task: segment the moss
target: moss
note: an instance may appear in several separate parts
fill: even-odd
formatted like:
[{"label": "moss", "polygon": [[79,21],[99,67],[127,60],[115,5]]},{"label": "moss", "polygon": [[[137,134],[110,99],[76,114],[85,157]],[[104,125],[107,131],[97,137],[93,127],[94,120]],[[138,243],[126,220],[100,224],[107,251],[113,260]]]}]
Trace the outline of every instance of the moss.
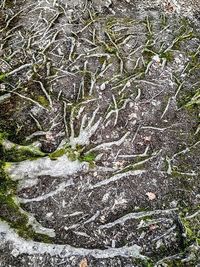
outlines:
[{"label": "moss", "polygon": [[186,240],[187,244],[186,244],[187,246],[190,245],[195,242],[196,243],[199,245],[200,245],[200,241],[199,224],[199,220],[200,218],[195,217],[191,219],[186,219],[188,218],[184,217],[181,220],[183,225],[185,229]]},{"label": "moss", "polygon": [[29,225],[29,221],[27,215],[23,213],[20,211],[20,207],[16,201],[15,198],[17,187],[17,183],[16,181],[12,181],[5,171],[6,165],[7,164],[1,161],[0,162],[0,207],[1,205],[0,214],[0,219],[7,222],[10,226],[11,228],[15,229],[20,236],[25,238],[27,239],[31,239],[36,241],[49,242],[51,241],[49,237],[47,235],[39,234],[35,232],[31,225]]},{"label": "moss", "polygon": [[177,33],[175,37],[174,42],[172,49],[175,49],[180,50],[182,42],[188,39],[191,39],[195,37],[195,33],[193,29],[195,29],[195,27],[191,27],[192,22],[190,21],[186,18],[183,18],[179,20],[179,24],[181,25],[179,32]]},{"label": "moss", "polygon": [[139,170],[143,170],[145,166],[145,163],[143,161],[146,159],[148,159],[148,156],[144,157],[136,157],[133,163],[124,168],[123,170],[118,173],[123,173],[129,171]]},{"label": "moss", "polygon": [[89,95],[91,84],[92,77],[91,72],[87,71],[86,71],[84,75],[84,93],[82,93],[81,99],[84,99],[88,97]]},{"label": "moss", "polygon": [[29,146],[27,146],[13,145],[9,150],[2,148],[2,155],[5,162],[20,162],[27,159],[32,160],[37,158],[46,156],[46,154],[41,151],[40,150],[40,149],[36,147],[31,145]]},{"label": "moss", "polygon": [[52,153],[48,155],[52,160],[55,160],[60,157],[64,155],[68,155],[66,156],[72,161],[78,160],[81,162],[88,162],[92,168],[94,166],[94,162],[96,157],[96,154],[94,153],[90,153],[84,152],[85,147],[78,145],[77,145],[75,149],[72,149],[70,145],[67,145],[63,148],[59,149]]},{"label": "moss", "polygon": [[0,82],[2,82],[7,78],[7,74],[3,73],[0,73]]},{"label": "moss", "polygon": [[71,146],[67,144],[66,146],[60,149],[59,149],[52,153],[48,155],[52,160],[55,160],[60,157],[64,155],[68,155],[67,156],[71,161],[80,160],[80,156],[82,151],[83,151],[84,148],[82,146],[78,146],[78,144],[75,149],[72,149]]},{"label": "moss", "polygon": [[44,234],[36,233],[31,225],[29,225],[28,221],[28,217],[24,214],[20,213],[20,210],[11,206],[8,205],[8,203],[6,203],[7,209],[10,214],[10,219],[8,215],[6,217],[2,216],[1,215],[1,220],[5,221],[9,224],[11,228],[15,229],[19,236],[24,238],[40,242],[49,243],[53,242],[52,241],[52,239],[48,236]]},{"label": "moss", "polygon": [[152,59],[153,56],[157,54],[155,51],[152,50],[155,48],[151,47],[148,48],[146,47],[143,52],[143,54],[145,61],[146,65],[148,65],[148,64]]},{"label": "moss", "polygon": [[[106,21],[106,27],[107,29],[111,29],[113,26],[118,25],[124,24],[127,25],[131,25],[137,21],[134,21],[132,18],[128,17],[121,17],[121,18],[114,16],[110,16]],[[105,18],[103,18],[101,19],[105,20]]]},{"label": "moss", "polygon": [[2,156],[0,163],[0,207],[1,205],[0,214],[0,219],[6,221],[11,227],[17,231],[19,235],[25,238],[29,238],[35,240],[40,240],[44,242],[49,241],[49,237],[45,235],[37,234],[33,229],[28,223],[29,223],[27,215],[21,212],[19,204],[16,202],[15,198],[17,187],[17,181],[13,181],[6,172],[6,168],[9,167],[9,163],[5,162],[5,160],[20,161],[24,160],[31,157],[31,158],[40,156],[44,156],[44,153],[40,152],[40,150],[34,147],[28,146],[20,146],[14,145],[12,149],[8,151],[4,151],[2,144],[6,138],[6,134],[0,132],[0,137],[1,143],[0,152]]},{"label": "moss", "polygon": [[154,265],[153,261],[151,259],[145,258],[147,259],[143,259],[137,258],[139,259],[134,259],[133,262],[134,266],[143,267],[153,267]]},{"label": "moss", "polygon": [[[149,18],[148,15],[143,23],[145,24],[146,28],[146,47],[143,52],[143,54],[146,61],[147,59],[147,64],[151,61],[152,57],[152,55],[157,54],[162,58],[166,59],[168,62],[172,62],[174,58],[173,54],[173,50],[180,50],[181,47],[183,43],[183,41],[187,40],[191,40],[192,38],[196,37],[196,34],[192,28],[189,20],[181,19],[176,22],[181,26],[178,32],[175,31],[176,33],[172,42],[173,45],[169,51],[166,51],[166,46],[164,50],[163,48],[166,44],[163,42],[159,42],[155,43],[154,38],[154,28],[156,24],[154,24],[154,20],[151,18]],[[168,24],[168,20],[165,15],[161,15],[160,20],[160,25],[162,31]]]},{"label": "moss", "polygon": [[[13,229],[17,232],[19,236],[28,239],[41,242],[50,243],[52,242],[52,239],[48,236],[44,234],[36,233],[31,225],[29,225],[28,217],[20,211],[19,207],[15,203],[12,196],[8,196],[2,200],[1,195],[0,196],[0,202],[2,206],[2,209],[0,212],[0,218],[2,221],[6,221],[10,226]],[[3,207],[4,206],[6,206],[6,209]]]},{"label": "moss", "polygon": [[197,89],[197,90],[194,95],[186,105],[186,107],[196,106],[200,106],[200,89]]},{"label": "moss", "polygon": [[49,106],[49,101],[46,99],[47,98],[41,95],[39,95],[38,97],[37,95],[37,100],[42,106],[47,107]]},{"label": "moss", "polygon": [[127,92],[128,93],[122,93],[116,100],[115,98],[116,102],[116,105],[115,107],[115,104],[112,102],[109,106],[107,110],[104,115],[106,117],[109,112],[113,110],[116,110],[116,107],[117,105],[117,107],[119,110],[123,107],[125,102],[128,98],[129,97],[129,93]]},{"label": "moss", "polygon": [[26,239],[35,240],[33,241],[48,243],[52,243],[52,238],[44,234],[38,233],[35,232],[32,226],[28,224],[28,219],[26,215],[25,214],[21,214],[25,216],[21,216],[14,224],[11,224],[11,227],[15,229],[19,235],[20,236]]},{"label": "moss", "polygon": [[168,51],[166,52],[162,52],[160,53],[160,57],[165,59],[169,62],[173,62],[174,58],[173,52],[172,51]]},{"label": "moss", "polygon": [[147,15],[144,20],[143,23],[145,24],[147,32],[148,33],[151,35],[153,34],[153,29],[152,18],[151,18]]},{"label": "moss", "polygon": [[92,152],[90,153],[85,153],[80,155],[79,160],[82,162],[88,162],[90,167],[93,168],[95,166],[95,162],[96,154]]},{"label": "moss", "polygon": [[181,94],[178,100],[178,107],[181,108],[181,107],[185,108],[190,101],[194,94],[194,91],[192,90],[188,91],[183,91],[185,92]]},{"label": "moss", "polygon": [[94,153],[87,153],[89,154],[85,154],[80,157],[81,162],[82,161],[91,162],[95,160],[96,156],[96,154]]},{"label": "moss", "polygon": [[118,18],[111,16],[113,17],[109,17],[106,21],[106,26],[105,24],[106,28],[105,26],[106,29],[110,29],[120,21],[120,19],[116,19]]},{"label": "moss", "polygon": [[55,152],[51,153],[48,155],[52,160],[56,160],[58,158],[62,156],[66,153],[66,150],[63,148],[56,150]]},{"label": "moss", "polygon": [[189,61],[185,69],[185,72],[189,75],[194,74],[196,70],[198,73],[200,66],[200,62],[199,57],[200,47],[198,47],[196,51],[191,51],[193,52],[189,51],[187,52],[187,56],[189,59]]},{"label": "moss", "polygon": [[178,104],[178,106],[183,108],[187,110],[193,118],[195,118],[198,123],[197,127],[196,125],[195,133],[197,136],[198,139],[199,128],[200,126],[200,90],[199,88],[195,89],[195,87],[192,91],[191,89],[185,92],[181,96],[179,99]]},{"label": "moss", "polygon": [[[19,234],[27,238],[31,238],[35,240],[46,239],[46,237],[34,233],[31,227],[27,225],[28,221],[26,216],[20,213],[18,205],[14,202],[14,198],[17,184],[9,179],[9,177],[2,173],[0,183],[0,203],[5,207],[5,220],[9,221],[13,228],[18,229]],[[90,163],[90,167],[94,163],[96,155],[92,153],[85,152],[83,147],[78,146],[74,149],[67,145],[65,148],[60,149],[48,155],[53,161],[65,154],[72,160],[78,160]],[[173,60],[173,51],[162,52],[158,53],[159,49],[153,45],[153,36],[154,34],[152,21],[147,17],[145,22],[147,30],[147,39],[146,48],[143,55],[145,56],[146,64],[151,60],[153,55],[158,54],[161,58],[165,58],[169,62]],[[34,159],[41,156],[45,156],[45,154],[41,154],[37,151],[34,152],[27,147],[20,147],[16,145],[10,151],[4,151],[4,160],[15,161],[21,161],[27,159]],[[185,39],[193,38],[193,33],[188,28],[188,21],[182,21],[183,26],[181,30],[177,35],[175,44],[173,48],[178,48]],[[121,19],[112,17],[106,21],[106,27],[111,37],[115,38],[116,36],[112,28],[113,26],[122,24],[125,25],[132,23],[132,20],[126,18]],[[199,104],[199,96],[193,92],[186,100],[184,104],[187,109],[192,109]],[[125,168],[122,172],[132,170],[142,169],[145,164],[139,162],[145,159],[138,158],[133,163]],[[189,240],[196,241],[194,237],[195,231],[188,220],[184,223],[187,235]],[[85,87],[84,89],[87,95],[91,80],[91,74],[88,72],[82,73],[84,75]],[[108,41],[104,47],[106,52],[112,54],[116,54],[117,50],[115,46],[110,42]],[[50,104],[44,96],[37,96],[34,92],[34,96],[41,105],[47,106]],[[142,260],[138,260],[139,266],[152,266],[152,262]],[[189,69],[193,68],[197,69],[197,59],[192,55],[194,58],[192,64]],[[117,104],[119,109],[123,104],[126,97],[125,95],[124,99],[117,99]],[[161,24],[166,27],[167,21],[165,14],[161,19]],[[79,107],[77,103],[71,107],[77,106],[74,110],[74,116],[78,115]],[[177,171],[173,171],[171,175],[180,177],[180,173]],[[101,57],[99,60],[100,64],[103,64],[107,57]],[[0,143],[4,143],[5,137],[0,134]],[[0,81],[5,79],[5,74],[0,74]],[[136,69],[136,71],[144,73],[146,69]],[[128,81],[122,76],[120,82]],[[73,52],[73,58],[79,55]],[[9,167],[4,163],[3,169]],[[176,266],[175,260],[173,260],[174,265],[171,266]],[[18,218],[12,222],[14,217]],[[84,98],[85,94],[79,97]],[[139,165],[134,166],[137,162]]]},{"label": "moss", "polygon": [[103,48],[105,52],[105,53],[112,54],[116,55],[119,51],[115,45],[116,44],[120,41],[121,41],[125,38],[124,36],[122,37],[120,33],[121,32],[116,32],[114,29],[115,26],[125,25],[127,26],[132,25],[135,21],[128,17],[124,18],[110,17],[106,20],[105,24],[105,28],[104,29],[107,39],[104,43],[103,41]]},{"label": "moss", "polygon": [[80,152],[77,150],[70,148],[72,147],[67,147],[66,150],[67,157],[72,161],[74,161],[78,159],[80,155]]},{"label": "moss", "polygon": [[186,265],[180,261],[182,260],[180,259],[174,259],[170,260],[166,260],[162,263],[166,264],[162,266],[173,267],[183,267]]},{"label": "moss", "polygon": [[[178,99],[178,106],[185,109],[186,110],[190,113],[191,117],[192,117],[197,120],[198,123],[200,119],[200,90],[198,86],[198,88],[192,87],[194,88],[185,88],[184,92],[180,94],[179,98]],[[190,71],[191,70],[189,66],[187,64],[186,72]],[[200,126],[197,126],[196,132],[198,135],[198,127]]]},{"label": "moss", "polygon": [[173,46],[171,47],[175,49],[180,49],[181,42],[187,39],[191,39],[196,36],[194,34],[193,32],[189,32],[187,33],[186,33],[178,37],[177,38],[175,41]]},{"label": "moss", "polygon": [[160,19],[161,27],[164,28],[168,25],[168,18],[165,13],[163,13],[160,15]]},{"label": "moss", "polygon": [[105,56],[101,56],[103,57],[99,57],[99,62],[102,66],[103,64],[107,59],[107,57]]},{"label": "moss", "polygon": [[2,132],[0,132],[0,144],[1,146],[3,142],[7,136],[8,135]]},{"label": "moss", "polygon": [[5,7],[8,8],[12,8],[14,5],[13,0],[6,0],[5,3]]},{"label": "moss", "polygon": [[183,174],[178,171],[173,170],[171,174],[172,177],[175,178],[183,178],[181,179],[185,178],[183,179],[188,179],[188,176]]},{"label": "moss", "polygon": [[117,52],[117,51],[116,47],[110,44],[105,44],[104,47],[104,51],[107,53],[112,54],[116,54]]},{"label": "moss", "polygon": [[5,170],[7,166],[5,165],[7,164],[2,161],[0,161],[0,191],[1,197],[6,196],[8,194],[13,194],[16,190],[17,186],[17,182],[11,180],[7,174],[6,174]]}]

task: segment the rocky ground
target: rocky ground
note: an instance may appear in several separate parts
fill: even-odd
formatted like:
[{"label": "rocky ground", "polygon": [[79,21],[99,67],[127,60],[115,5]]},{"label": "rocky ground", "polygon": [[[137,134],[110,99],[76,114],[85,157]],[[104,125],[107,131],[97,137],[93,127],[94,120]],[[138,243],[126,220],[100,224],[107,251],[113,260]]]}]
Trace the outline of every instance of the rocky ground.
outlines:
[{"label": "rocky ground", "polygon": [[189,266],[200,266],[199,250],[200,234],[200,215],[199,211],[200,195],[199,185],[200,171],[200,127],[199,123],[200,85],[200,41],[199,12],[200,2],[196,1],[73,0],[59,0],[17,1],[1,0],[0,19],[0,201],[0,267],[32,267],[45,266],[96,267]]}]

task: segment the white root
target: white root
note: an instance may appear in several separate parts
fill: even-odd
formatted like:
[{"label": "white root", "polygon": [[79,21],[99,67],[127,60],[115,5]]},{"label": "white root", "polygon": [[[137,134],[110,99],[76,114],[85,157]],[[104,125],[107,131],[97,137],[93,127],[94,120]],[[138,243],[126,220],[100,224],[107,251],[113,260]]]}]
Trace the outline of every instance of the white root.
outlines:
[{"label": "white root", "polygon": [[112,95],[113,100],[115,109],[110,111],[107,115],[106,118],[106,120],[108,120],[110,116],[114,113],[116,114],[115,123],[114,121],[114,126],[116,126],[118,120],[119,114],[119,110],[117,104],[116,99],[114,95]]},{"label": "white root", "polygon": [[95,124],[94,121],[96,116],[99,109],[99,106],[93,113],[91,118],[88,123],[86,127],[85,128],[86,120],[86,116],[83,116],[81,124],[81,126],[79,134],[77,137],[75,137],[74,132],[74,110],[72,113],[70,122],[71,130],[71,135],[69,139],[70,140],[69,142],[72,148],[76,148],[76,145],[82,145],[84,146],[89,144],[89,140],[91,137],[97,130],[102,120],[101,116],[98,121]]},{"label": "white root", "polygon": [[[176,153],[175,153],[170,159],[167,155],[166,160],[168,164],[167,174],[170,174],[171,176],[173,169],[173,162],[177,156],[184,154],[185,154],[191,151],[191,149],[199,145],[200,143],[200,141],[199,141],[195,143],[189,147],[186,148]],[[178,172],[181,176],[181,174],[190,176],[194,176],[197,174],[193,171],[190,173],[186,173]]]},{"label": "white root", "polygon": [[110,248],[105,250],[97,249],[92,249],[76,248],[66,244],[66,245],[47,244],[28,240],[25,240],[21,238],[9,227],[7,223],[1,221],[0,226],[0,231],[4,236],[3,242],[11,242],[13,248],[11,254],[15,257],[19,255],[28,253],[30,255],[37,255],[35,254],[55,256],[58,255],[61,257],[80,256],[85,257],[90,255],[95,258],[101,258],[103,259],[108,258],[112,258],[117,256],[126,257],[132,257],[146,259],[146,257],[140,254],[141,248],[136,244],[129,247],[127,246],[116,248]]},{"label": "white root", "polygon": [[108,229],[113,227],[119,224],[122,225],[128,221],[130,220],[144,218],[142,217],[157,215],[163,214],[164,216],[165,214],[167,215],[174,212],[175,211],[179,210],[175,208],[174,209],[160,210],[148,211],[132,213],[127,214],[124,216],[118,219],[113,222],[99,226],[101,227],[98,228],[103,229]]},{"label": "white root", "polygon": [[49,103],[51,108],[52,108],[53,105],[52,100],[50,94],[48,94],[42,82],[40,81],[33,80],[34,82],[39,83],[41,88]]},{"label": "white root", "polygon": [[126,155],[118,155],[119,158],[131,158],[140,157],[144,157],[148,156],[148,154],[149,146],[147,146],[144,152],[145,153],[140,154],[136,154]]},{"label": "white root", "polygon": [[41,108],[45,110],[49,110],[43,106],[38,102],[34,100],[19,93],[17,92],[11,91],[9,92],[17,95],[19,96],[19,97],[31,102]]},{"label": "white root", "polygon": [[6,168],[6,170],[10,176],[12,180],[19,181],[19,180],[34,179],[38,179],[36,178],[40,176],[61,177],[69,177],[67,176],[75,173],[83,169],[88,164],[79,162],[78,160],[74,161],[69,160],[67,156],[63,155],[56,160],[52,160],[48,157],[45,157],[37,159],[33,161],[26,160],[19,163],[10,163],[9,167]]},{"label": "white root", "polygon": [[137,168],[138,166],[143,165],[143,164],[148,162],[150,161],[159,155],[162,151],[162,149],[160,150],[159,151],[155,153],[154,152],[152,156],[148,158],[138,162],[131,164],[127,166],[126,166],[117,173],[121,173],[125,171],[130,168],[133,169]]},{"label": "white root", "polygon": [[129,171],[122,173],[121,173],[114,175],[107,179],[103,180],[102,181],[95,184],[91,186],[90,185],[90,189],[93,189],[101,187],[117,181],[125,178],[129,178],[131,176],[138,176],[143,174],[147,171],[145,170],[132,170],[134,171]]},{"label": "white root", "polygon": [[126,132],[128,133],[124,134],[124,136],[121,136],[123,137],[119,139],[119,140],[106,143],[103,143],[89,150],[87,153],[89,153],[93,151],[102,150],[106,150],[113,146],[113,145],[120,146],[126,139],[130,134],[130,132]]},{"label": "white root", "polygon": [[55,230],[53,229],[43,227],[35,218],[33,215],[25,211],[21,208],[19,208],[19,211],[23,214],[25,214],[28,218],[28,225],[32,226],[34,231],[37,233],[42,234],[48,235],[50,237],[55,237],[56,233],[55,235]]},{"label": "white root", "polygon": [[161,116],[161,119],[163,119],[163,118],[167,112],[169,108],[171,101],[171,97],[169,97],[167,104],[164,111],[163,112]]},{"label": "white root", "polygon": [[64,105],[63,109],[64,109],[63,115],[63,119],[65,127],[65,132],[67,137],[69,137],[69,132],[67,122],[67,103],[64,101],[63,100]]},{"label": "white root", "polygon": [[16,73],[20,71],[33,65],[32,63],[29,63],[25,64],[21,66],[14,70],[13,70],[5,75],[7,76],[7,77]]},{"label": "white root", "polygon": [[74,185],[73,181],[71,178],[70,180],[62,183],[58,185],[56,189],[55,190],[43,195],[33,198],[28,199],[24,198],[19,198],[18,196],[18,200],[19,202],[24,204],[32,202],[37,202],[44,201],[49,198],[54,196],[66,190],[66,186],[67,187]]}]

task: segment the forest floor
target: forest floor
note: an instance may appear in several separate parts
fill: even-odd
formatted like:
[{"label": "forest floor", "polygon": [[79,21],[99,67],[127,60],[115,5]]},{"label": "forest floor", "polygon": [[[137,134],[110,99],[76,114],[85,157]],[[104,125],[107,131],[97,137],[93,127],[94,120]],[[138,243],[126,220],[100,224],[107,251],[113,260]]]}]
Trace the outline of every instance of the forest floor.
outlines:
[{"label": "forest floor", "polygon": [[0,267],[121,267],[135,267],[200,266],[200,182],[200,56],[200,29],[198,8],[200,4],[196,1],[72,0],[21,0],[15,1],[1,0],[0,17],[0,234]]}]

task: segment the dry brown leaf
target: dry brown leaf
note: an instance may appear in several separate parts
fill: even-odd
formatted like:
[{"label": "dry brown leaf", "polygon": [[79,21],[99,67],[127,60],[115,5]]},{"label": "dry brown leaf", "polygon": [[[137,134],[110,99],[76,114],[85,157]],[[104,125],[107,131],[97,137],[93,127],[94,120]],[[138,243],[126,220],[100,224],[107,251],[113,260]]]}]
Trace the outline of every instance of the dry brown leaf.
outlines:
[{"label": "dry brown leaf", "polygon": [[173,4],[174,3],[169,2],[171,1],[166,1],[165,6],[164,4],[165,9],[167,12],[172,13],[174,12],[176,8]]},{"label": "dry brown leaf", "polygon": [[158,227],[157,225],[153,224],[154,225],[150,225],[149,228],[150,231],[156,230]]},{"label": "dry brown leaf", "polygon": [[151,192],[147,192],[146,195],[148,196],[149,200],[152,200],[156,199],[156,195],[155,194]]},{"label": "dry brown leaf", "polygon": [[144,139],[145,142],[147,143],[151,141],[152,137],[150,136],[145,136]]},{"label": "dry brown leaf", "polygon": [[79,267],[88,267],[88,263],[86,258],[82,259],[84,260],[80,260],[82,261],[80,262]]}]

